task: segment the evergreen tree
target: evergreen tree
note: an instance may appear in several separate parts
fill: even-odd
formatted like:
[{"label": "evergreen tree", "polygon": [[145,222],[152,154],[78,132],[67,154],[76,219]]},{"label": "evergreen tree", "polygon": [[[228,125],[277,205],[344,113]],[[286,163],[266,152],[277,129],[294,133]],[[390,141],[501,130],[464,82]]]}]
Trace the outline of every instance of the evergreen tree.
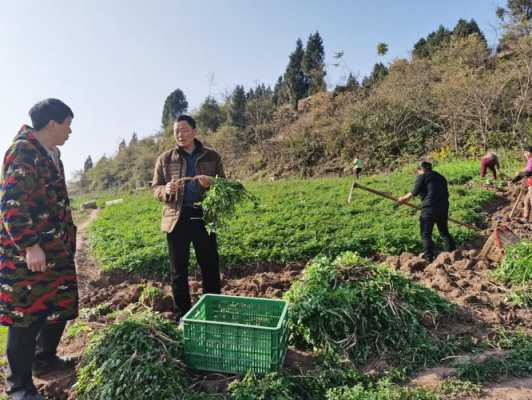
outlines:
[{"label": "evergreen tree", "polygon": [[187,111],[188,107],[188,103],[184,94],[181,89],[175,89],[166,99],[164,105],[162,116],[162,125],[163,129],[173,122],[179,115]]},{"label": "evergreen tree", "polygon": [[221,124],[223,119],[222,112],[218,103],[212,96],[208,96],[202,104],[196,116],[196,119],[201,130],[208,132],[209,131],[216,131]]},{"label": "evergreen tree", "polygon": [[274,87],[272,100],[274,105],[277,107],[285,103],[286,103],[287,99],[285,93],[286,93],[284,81],[282,76],[279,76],[279,77]]},{"label": "evergreen tree", "polygon": [[85,173],[92,168],[93,168],[93,162],[91,157],[90,154],[86,160],[85,160],[84,164],[83,173]]},{"label": "evergreen tree", "polygon": [[474,19],[471,19],[469,22],[461,18],[454,27],[452,32],[453,36],[465,38],[473,34],[477,34],[486,45],[487,43],[485,37]]},{"label": "evergreen tree", "polygon": [[360,88],[360,85],[357,79],[351,74],[353,73],[349,73],[349,75],[345,85],[347,90],[352,91],[354,91]]},{"label": "evergreen tree", "polygon": [[374,86],[380,82],[388,75],[388,71],[387,67],[383,64],[379,62],[375,64],[373,69],[372,72],[369,77],[365,78],[363,81],[363,86],[367,88],[370,88]]},{"label": "evergreen tree", "polygon": [[245,88],[241,85],[237,85],[235,88],[231,97],[231,100],[229,112],[229,121],[231,125],[242,129],[246,127],[246,101],[247,103]]},{"label": "evergreen tree", "polygon": [[297,104],[299,100],[307,95],[309,86],[308,80],[302,69],[302,65],[304,54],[303,45],[301,39],[298,39],[296,43],[296,48],[293,53],[290,54],[288,64],[284,76],[284,81],[286,85],[290,101],[293,107],[297,109]]},{"label": "evergreen tree", "polygon": [[136,145],[138,142],[138,136],[136,132],[133,132],[129,145],[130,147]]},{"label": "evergreen tree", "polygon": [[326,90],[326,84],[324,78],[326,74],[325,67],[325,55],[323,41],[318,31],[310,35],[308,39],[304,53],[302,64],[302,69],[308,78],[308,95],[314,94]]}]

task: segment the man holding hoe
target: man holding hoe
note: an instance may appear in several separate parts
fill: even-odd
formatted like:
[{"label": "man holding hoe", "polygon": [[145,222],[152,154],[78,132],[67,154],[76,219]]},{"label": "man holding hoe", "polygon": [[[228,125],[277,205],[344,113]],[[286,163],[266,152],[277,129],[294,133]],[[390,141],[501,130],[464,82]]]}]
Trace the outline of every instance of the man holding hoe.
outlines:
[{"label": "man holding hoe", "polygon": [[156,162],[152,186],[155,198],[164,203],[161,229],[166,232],[170,259],[172,286],[177,323],[191,307],[191,301],[188,280],[188,272],[190,244],[193,244],[197,260],[201,270],[203,285],[203,293],[220,293],[221,286],[219,268],[219,259],[215,234],[207,232],[203,218],[202,208],[198,204],[202,199],[205,192],[211,186],[211,178],[216,176],[226,178],[220,156],[213,150],[206,148],[196,137],[196,121],[188,115],[180,115],[174,123],[173,130],[177,146],[173,149],[161,154]]},{"label": "man holding hoe", "polygon": [[432,164],[427,161],[422,161],[417,170],[418,175],[413,190],[409,193],[399,198],[398,201],[402,205],[415,196],[420,196],[422,200],[422,209],[420,217],[420,228],[424,251],[424,257],[428,262],[432,262],[435,258],[434,245],[432,238],[432,233],[435,223],[437,226],[441,237],[444,241],[447,252],[455,250],[455,243],[448,229],[449,198],[447,182],[443,176],[432,169]]}]

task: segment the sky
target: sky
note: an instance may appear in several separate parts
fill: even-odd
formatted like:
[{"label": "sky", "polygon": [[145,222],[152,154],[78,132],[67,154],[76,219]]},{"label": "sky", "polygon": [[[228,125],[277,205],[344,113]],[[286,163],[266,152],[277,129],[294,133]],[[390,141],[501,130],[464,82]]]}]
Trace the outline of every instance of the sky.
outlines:
[{"label": "sky", "polygon": [[[31,122],[27,113],[33,104],[47,97],[60,98],[72,108],[75,116],[72,126],[73,133],[61,150],[68,179],[80,168],[89,154],[95,162],[103,155],[113,155],[122,139],[129,140],[135,131],[141,139],[160,130],[163,105],[166,98],[176,88],[183,90],[189,103],[189,110],[195,110],[209,94],[220,100],[239,83],[248,88],[262,82],[273,86],[284,70],[298,37],[305,41],[312,32],[319,31],[324,41],[327,67],[327,82],[330,88],[342,83],[346,73],[350,71],[361,79],[369,73],[376,62],[390,63],[393,59],[408,57],[415,42],[441,25],[452,28],[459,18],[475,19],[491,45],[495,43],[499,35],[495,10],[504,0],[312,0],[198,0],[192,1],[164,0],[18,0],[3,2],[0,14],[0,152],[4,153],[22,124]],[[375,46],[380,42],[388,43],[389,51],[385,57],[378,57]],[[344,51],[342,67],[335,67],[334,53]]]}]

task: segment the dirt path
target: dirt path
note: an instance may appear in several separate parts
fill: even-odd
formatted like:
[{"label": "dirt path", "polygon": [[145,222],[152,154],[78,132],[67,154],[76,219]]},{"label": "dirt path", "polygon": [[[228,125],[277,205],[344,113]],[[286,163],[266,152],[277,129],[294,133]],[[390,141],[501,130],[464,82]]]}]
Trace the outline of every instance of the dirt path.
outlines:
[{"label": "dirt path", "polygon": [[94,259],[90,257],[89,250],[88,226],[97,216],[99,210],[91,210],[91,211],[87,218],[78,226],[76,260],[75,258],[77,277],[78,275],[78,286],[80,297],[86,297],[90,293],[93,283],[99,281],[100,277],[100,271]]}]

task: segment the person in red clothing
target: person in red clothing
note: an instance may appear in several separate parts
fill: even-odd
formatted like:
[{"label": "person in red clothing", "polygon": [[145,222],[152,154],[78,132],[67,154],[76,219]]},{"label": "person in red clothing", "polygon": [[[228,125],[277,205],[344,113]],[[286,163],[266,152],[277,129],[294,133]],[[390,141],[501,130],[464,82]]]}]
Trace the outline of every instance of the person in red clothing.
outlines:
[{"label": "person in red clothing", "polygon": [[497,178],[497,170],[500,166],[496,153],[492,152],[489,152],[481,158],[480,163],[480,176],[484,178],[488,169],[492,172],[493,178],[495,181]]}]

